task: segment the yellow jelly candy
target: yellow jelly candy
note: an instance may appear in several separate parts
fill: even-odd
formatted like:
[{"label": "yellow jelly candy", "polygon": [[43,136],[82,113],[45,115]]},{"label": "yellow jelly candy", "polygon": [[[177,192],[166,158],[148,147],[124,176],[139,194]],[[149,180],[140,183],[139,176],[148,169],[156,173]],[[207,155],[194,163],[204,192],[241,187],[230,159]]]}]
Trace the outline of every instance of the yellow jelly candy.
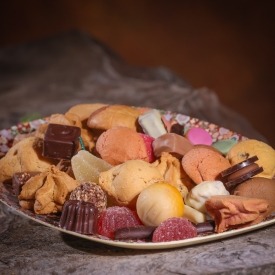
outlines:
[{"label": "yellow jelly candy", "polygon": [[90,182],[98,183],[99,175],[101,172],[109,170],[112,166],[103,160],[95,156],[89,152],[84,150],[80,150],[77,154],[73,156],[71,160],[72,168],[73,171],[76,179],[79,183]]}]

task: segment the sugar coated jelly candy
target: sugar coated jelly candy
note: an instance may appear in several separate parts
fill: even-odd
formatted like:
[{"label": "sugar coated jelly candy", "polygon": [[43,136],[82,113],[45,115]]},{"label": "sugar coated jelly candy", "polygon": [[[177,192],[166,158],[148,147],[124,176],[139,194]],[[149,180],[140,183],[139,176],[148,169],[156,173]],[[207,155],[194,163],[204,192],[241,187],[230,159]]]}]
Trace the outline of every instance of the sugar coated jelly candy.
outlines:
[{"label": "sugar coated jelly candy", "polygon": [[153,150],[152,144],[155,139],[156,138],[154,138],[150,136],[145,134],[139,133],[140,137],[141,136],[144,141],[147,151],[149,162],[150,163],[154,162],[156,158],[155,157]]},{"label": "sugar coated jelly candy", "polygon": [[84,150],[80,150],[76,155],[72,157],[71,161],[73,172],[77,181],[81,183],[88,182],[93,182],[98,183],[99,175],[101,172],[109,170],[112,166],[103,160],[93,155],[89,152]]},{"label": "sugar coated jelly candy", "polygon": [[97,228],[97,230],[98,234],[99,234],[112,239],[114,238],[114,231],[120,228],[142,225],[142,223],[135,212],[126,207],[114,206],[112,206],[103,211],[98,219]]},{"label": "sugar coated jelly candy", "polygon": [[181,240],[197,237],[197,230],[196,228],[188,219],[184,218],[169,218],[160,224],[154,232],[153,235],[152,242],[165,242]]}]

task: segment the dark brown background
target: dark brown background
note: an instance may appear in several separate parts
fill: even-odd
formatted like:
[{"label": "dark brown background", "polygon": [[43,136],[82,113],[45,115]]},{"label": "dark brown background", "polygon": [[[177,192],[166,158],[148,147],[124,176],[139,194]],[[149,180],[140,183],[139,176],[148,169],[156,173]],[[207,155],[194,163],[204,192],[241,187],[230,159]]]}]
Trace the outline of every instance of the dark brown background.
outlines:
[{"label": "dark brown background", "polygon": [[155,0],[147,1],[143,0],[135,1],[119,0],[115,1],[63,0],[50,1],[46,0],[11,0],[0,2],[0,47],[7,46],[32,40],[72,29],[81,29],[91,34],[107,44],[122,56],[125,60],[134,65],[143,66],[165,66],[189,81],[196,88],[207,87],[215,91],[222,103],[235,110],[247,118],[257,130],[263,134],[275,148],[275,128],[273,123],[275,98],[274,88],[275,56],[275,41],[274,30],[275,16],[272,1],[261,2],[257,1],[213,1]]}]

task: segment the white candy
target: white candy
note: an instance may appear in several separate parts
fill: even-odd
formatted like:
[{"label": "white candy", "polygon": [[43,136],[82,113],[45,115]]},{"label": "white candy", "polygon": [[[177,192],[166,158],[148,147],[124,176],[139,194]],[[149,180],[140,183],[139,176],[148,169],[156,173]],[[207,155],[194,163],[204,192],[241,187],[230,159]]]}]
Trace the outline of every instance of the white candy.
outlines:
[{"label": "white candy", "polygon": [[224,184],[220,181],[204,181],[197,185],[193,188],[191,190],[186,196],[184,202],[185,200],[185,204],[205,214],[207,214],[206,207],[205,209],[205,204],[206,200],[213,196],[218,195],[229,195],[229,192],[225,189]]},{"label": "white candy", "polygon": [[158,138],[160,136],[167,133],[167,132],[162,121],[162,119],[160,113],[155,109],[153,109],[139,116],[138,121],[141,126],[143,129],[144,133],[154,138]]},{"label": "white candy", "polygon": [[184,213],[183,217],[184,217],[191,221],[191,222],[198,223],[202,223],[206,221],[207,220],[206,215],[195,209],[187,205],[185,205],[184,209]]}]

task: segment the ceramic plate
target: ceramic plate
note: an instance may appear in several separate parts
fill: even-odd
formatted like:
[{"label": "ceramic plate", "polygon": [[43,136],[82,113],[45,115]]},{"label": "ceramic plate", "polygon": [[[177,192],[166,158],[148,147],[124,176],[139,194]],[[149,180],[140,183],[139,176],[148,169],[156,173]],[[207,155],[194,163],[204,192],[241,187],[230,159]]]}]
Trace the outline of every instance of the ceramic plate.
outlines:
[{"label": "ceramic plate", "polygon": [[[59,231],[85,239],[108,245],[119,247],[134,249],[164,249],[180,247],[194,245],[222,239],[234,236],[265,227],[275,223],[275,216],[270,217],[269,219],[256,225],[241,229],[227,231],[219,234],[212,233],[208,235],[199,236],[195,238],[179,241],[152,243],[153,242],[133,241],[114,241],[98,235],[85,235],[61,229],[59,225],[60,214],[38,215],[31,211],[22,209],[19,205],[17,197],[13,195],[12,189],[10,184],[6,184],[0,183],[0,201],[16,212],[30,219]],[[198,127],[205,128],[211,135],[214,142],[225,139],[233,139],[237,141],[248,139],[247,138],[220,126],[181,114],[172,113],[168,111],[159,110],[168,129],[173,123],[178,123],[186,127]],[[47,119],[40,119],[27,123],[19,124],[10,128],[6,129],[0,131],[0,152],[6,153],[12,145],[15,136],[19,133],[29,133],[36,129],[41,124],[46,123]]]}]

